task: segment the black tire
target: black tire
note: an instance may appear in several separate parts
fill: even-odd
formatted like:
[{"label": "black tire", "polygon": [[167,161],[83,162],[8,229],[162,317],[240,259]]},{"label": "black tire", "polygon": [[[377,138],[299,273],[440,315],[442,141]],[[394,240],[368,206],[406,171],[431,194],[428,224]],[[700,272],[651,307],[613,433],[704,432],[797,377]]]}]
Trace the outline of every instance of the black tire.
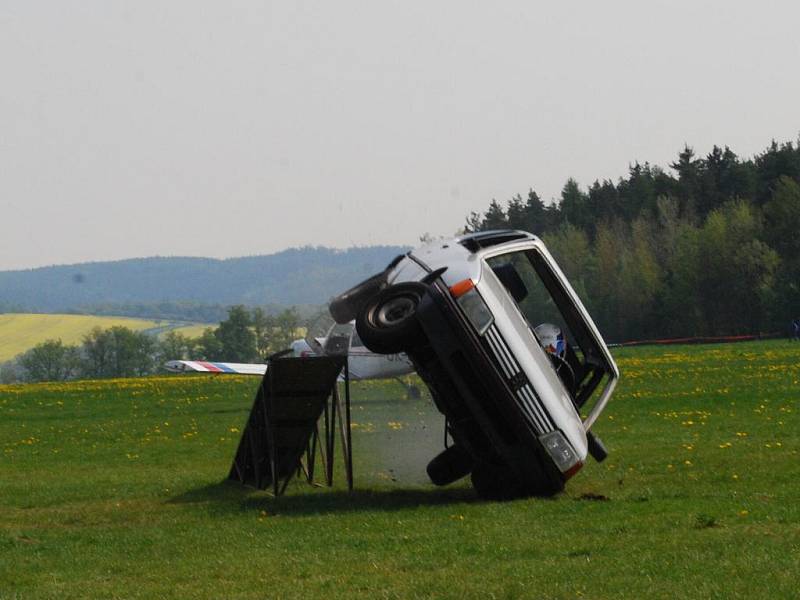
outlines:
[{"label": "black tire", "polygon": [[438,486],[443,486],[454,482],[468,475],[472,469],[474,462],[473,458],[456,444],[445,449],[433,459],[429,463],[426,470],[432,482]]},{"label": "black tire", "polygon": [[383,354],[392,354],[402,352],[414,347],[422,337],[422,332],[416,317],[416,310],[427,289],[427,285],[417,282],[403,282],[383,289],[378,294],[367,300],[356,317],[356,328],[359,336],[367,348],[373,352]]},{"label": "black tire", "polygon": [[479,497],[489,500],[510,500],[528,495],[516,481],[508,467],[483,462],[479,462],[474,465],[471,475],[472,485]]},{"label": "black tire", "polygon": [[471,479],[474,488],[480,497],[489,500],[509,500],[531,496],[550,497],[562,491],[564,486],[562,482],[550,481],[547,477],[542,478],[533,485],[521,481],[510,468],[504,465],[499,465],[482,462],[477,462],[472,470]]},{"label": "black tire", "polygon": [[354,320],[365,303],[371,297],[375,295],[386,286],[386,272],[384,271],[373,276],[365,280],[334,298],[329,305],[329,311],[334,320],[339,324],[344,324]]}]

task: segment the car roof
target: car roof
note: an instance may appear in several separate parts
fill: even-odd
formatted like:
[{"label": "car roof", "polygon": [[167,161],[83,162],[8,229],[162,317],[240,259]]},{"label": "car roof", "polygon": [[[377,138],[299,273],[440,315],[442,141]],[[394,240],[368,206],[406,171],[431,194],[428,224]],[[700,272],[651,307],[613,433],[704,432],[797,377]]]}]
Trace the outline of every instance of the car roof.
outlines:
[{"label": "car roof", "polygon": [[449,239],[435,241],[413,250],[410,254],[424,263],[432,270],[445,266],[449,269],[443,274],[443,278],[449,285],[467,278],[471,278],[476,281],[480,278],[480,258],[486,251],[506,244],[513,245],[521,242],[538,241],[537,237],[527,232],[516,230],[493,230],[472,233]]},{"label": "car roof", "polygon": [[506,243],[508,242],[535,239],[533,234],[520,230],[503,229],[499,230],[494,230],[474,232],[458,237],[455,241],[463,246],[473,253],[477,252],[481,249]]}]

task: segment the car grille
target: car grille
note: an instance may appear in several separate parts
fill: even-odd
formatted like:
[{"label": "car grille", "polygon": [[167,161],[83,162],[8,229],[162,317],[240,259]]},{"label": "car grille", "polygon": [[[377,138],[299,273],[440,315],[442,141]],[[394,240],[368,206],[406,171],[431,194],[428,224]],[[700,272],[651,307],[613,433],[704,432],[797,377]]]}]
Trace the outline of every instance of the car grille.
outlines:
[{"label": "car grille", "polygon": [[514,393],[518,406],[538,436],[556,429],[552,420],[525,374],[522,370],[494,323],[493,323],[486,332],[483,337],[485,347],[494,358],[497,365],[500,369]]}]

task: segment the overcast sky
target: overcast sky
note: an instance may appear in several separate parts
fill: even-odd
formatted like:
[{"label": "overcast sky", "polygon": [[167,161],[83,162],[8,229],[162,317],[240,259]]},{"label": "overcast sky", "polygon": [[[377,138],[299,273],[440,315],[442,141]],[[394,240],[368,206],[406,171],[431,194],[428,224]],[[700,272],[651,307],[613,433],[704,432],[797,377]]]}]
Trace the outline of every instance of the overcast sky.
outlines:
[{"label": "overcast sky", "polygon": [[704,155],[716,142],[748,157],[763,150],[772,138],[795,141],[800,131],[800,5],[796,2],[650,2],[414,1],[260,2],[1,0],[0,5],[0,269],[155,255],[231,256],[272,253],[293,245],[415,244],[421,234],[450,235],[463,225],[467,213],[534,187],[544,199],[556,198],[568,176],[587,186],[596,178],[618,178],[634,159],[667,166],[686,142]]}]

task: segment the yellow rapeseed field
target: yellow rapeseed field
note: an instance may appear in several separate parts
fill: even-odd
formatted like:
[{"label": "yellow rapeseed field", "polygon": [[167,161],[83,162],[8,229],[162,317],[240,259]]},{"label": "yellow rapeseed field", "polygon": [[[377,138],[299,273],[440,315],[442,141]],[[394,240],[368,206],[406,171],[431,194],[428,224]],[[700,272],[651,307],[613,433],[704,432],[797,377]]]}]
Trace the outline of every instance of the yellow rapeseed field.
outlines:
[{"label": "yellow rapeseed field", "polygon": [[215,328],[217,325],[209,324],[194,324],[176,328],[173,331],[181,334],[189,338],[199,338],[204,332],[208,328]]},{"label": "yellow rapeseed field", "polygon": [[66,344],[78,344],[87,333],[95,327],[105,328],[120,325],[137,331],[159,326],[155,321],[131,318],[81,315],[43,314],[0,314],[0,362],[11,359],[15,356],[48,339],[60,339]]}]

